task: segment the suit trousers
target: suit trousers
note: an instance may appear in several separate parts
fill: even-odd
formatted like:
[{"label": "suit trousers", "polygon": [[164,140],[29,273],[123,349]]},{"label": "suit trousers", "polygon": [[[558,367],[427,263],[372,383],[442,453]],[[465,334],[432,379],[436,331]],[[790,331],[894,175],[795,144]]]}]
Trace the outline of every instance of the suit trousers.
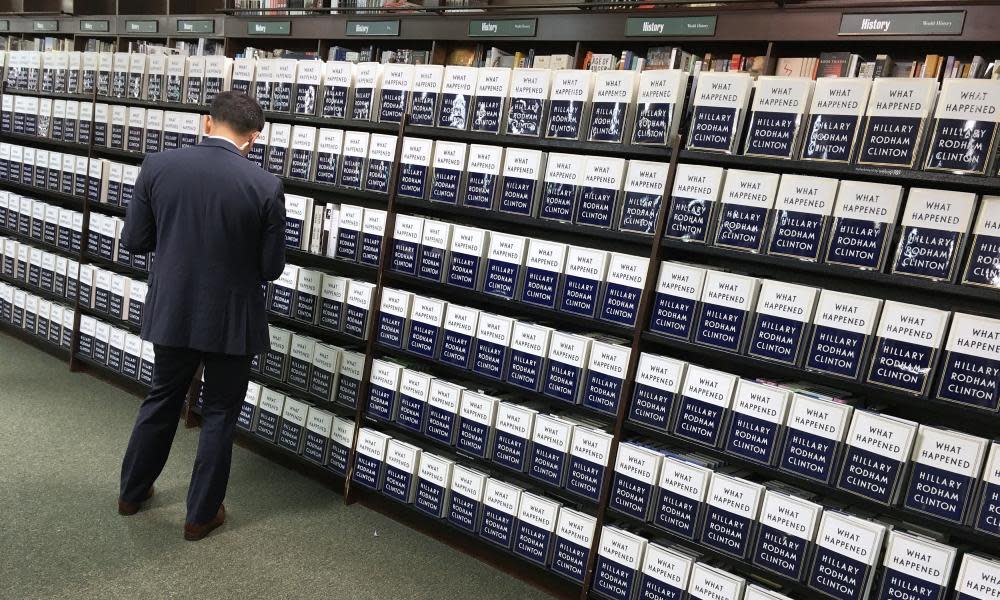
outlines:
[{"label": "suit trousers", "polygon": [[152,387],[141,405],[122,465],[120,499],[137,504],[143,502],[149,489],[160,475],[168,458],[188,390],[200,364],[204,364],[202,424],[197,452],[187,496],[187,524],[205,524],[214,518],[225,497],[230,472],[233,441],[237,417],[248,386],[251,357],[204,352],[191,349],[156,345]]}]

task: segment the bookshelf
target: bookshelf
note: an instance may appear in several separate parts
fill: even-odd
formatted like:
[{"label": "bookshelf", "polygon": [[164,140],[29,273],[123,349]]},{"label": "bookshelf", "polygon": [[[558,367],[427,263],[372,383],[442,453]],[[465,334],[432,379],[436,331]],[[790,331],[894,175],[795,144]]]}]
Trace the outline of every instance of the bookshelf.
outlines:
[{"label": "bookshelf", "polygon": [[[353,419],[357,427],[369,427],[559,500],[564,506],[593,515],[599,531],[604,524],[618,524],[704,553],[732,572],[758,579],[765,578],[760,569],[612,509],[609,500],[619,443],[635,440],[708,456],[764,481],[777,480],[868,514],[878,514],[938,532],[955,544],[994,554],[997,537],[893,504],[886,505],[691,441],[627,419],[640,353],[653,353],[714,367],[748,379],[800,381],[829,386],[882,405],[889,415],[991,437],[1000,423],[997,413],[822,374],[668,337],[646,330],[661,261],[683,261],[798,284],[1000,319],[1000,290],[847,267],[664,239],[664,213],[670,202],[662,201],[652,236],[408,198],[379,193],[283,177],[286,192],[312,197],[318,204],[341,203],[388,211],[380,263],[377,267],[289,249],[288,263],[376,283],[366,340],[270,313],[269,323],[340,346],[364,351],[365,362],[356,410],[331,402],[268,375],[253,374],[257,383]],[[561,10],[535,11],[524,3],[471,15],[427,7],[418,13],[282,15],[250,15],[232,9],[217,15],[215,3],[202,1],[118,2],[119,15],[105,1],[76,2],[74,17],[59,16],[58,36],[72,36],[78,49],[87,36],[113,40],[120,50],[139,39],[163,43],[207,37],[222,41],[227,56],[234,57],[250,48],[316,53],[324,60],[331,48],[421,51],[438,65],[460,51],[479,58],[492,47],[509,54],[525,51],[570,56],[572,66],[581,67],[589,54],[611,54],[627,49],[639,56],[654,47],[678,45],[693,52],[758,57],[761,74],[773,73],[779,59],[837,51],[857,52],[869,57],[885,51],[902,60],[920,60],[928,50],[966,60],[979,53],[990,57],[1000,19],[1000,9],[990,4],[935,6],[929,12],[964,11],[964,29],[955,35],[839,36],[840,17],[869,9],[849,6],[734,7],[718,11],[657,5],[653,10],[617,11],[592,3],[560,3]],[[385,265],[396,214],[430,217],[448,222],[648,258],[649,266],[634,328],[576,316],[394,272]],[[373,359],[391,357],[443,380],[466,381],[550,410],[597,421],[613,436],[600,496],[597,502],[559,486],[545,483],[369,415],[367,394]],[[631,351],[616,414],[599,413],[579,405],[565,405],[545,395],[380,343],[375,335],[380,294],[384,288],[401,289],[525,321],[543,322],[565,333],[596,332],[621,338]],[[991,196],[1000,186],[995,167],[982,176],[899,168],[774,159],[687,150],[676,140],[665,147],[514,136],[440,128],[267,112],[266,121],[448,141],[669,163],[668,181],[672,182],[679,163],[958,191]],[[434,521],[353,483],[350,474],[334,484],[349,502],[359,501],[440,536],[478,556],[491,545],[442,520]],[[2,132],[1,141],[138,164],[143,153]],[[714,35],[638,36],[630,19],[704,18],[713,17]],[[23,184],[2,182],[0,188],[92,214],[124,217],[125,209]],[[571,582],[543,569],[531,569],[531,576],[553,586],[562,597],[587,597],[599,546],[599,533],[593,537],[585,583]],[[473,34],[484,22],[531,21],[533,36],[493,37]],[[98,102],[204,114],[207,108],[188,104],[97,98]],[[398,35],[362,38],[348,34],[356,22],[387,22],[397,25]],[[142,279],[146,272],[88,254],[85,239],[80,261]],[[77,314],[101,318],[134,333],[135,326],[78,304]],[[509,552],[486,558],[518,572],[527,564]],[[784,590],[809,597],[816,593],[800,582],[777,578]],[[30,19],[11,18],[11,33],[31,36]],[[107,19],[108,31],[87,30],[83,22]],[[913,11],[913,7],[870,9],[882,15]],[[72,363],[102,369],[94,360],[73,355]],[[14,95],[52,97],[40,92],[7,90]],[[290,461],[308,463],[283,450],[274,450]],[[195,20],[202,33],[182,29]],[[312,473],[330,478],[329,470],[315,468]],[[152,24],[130,32],[131,22]],[[73,99],[93,100],[80,93]]]}]

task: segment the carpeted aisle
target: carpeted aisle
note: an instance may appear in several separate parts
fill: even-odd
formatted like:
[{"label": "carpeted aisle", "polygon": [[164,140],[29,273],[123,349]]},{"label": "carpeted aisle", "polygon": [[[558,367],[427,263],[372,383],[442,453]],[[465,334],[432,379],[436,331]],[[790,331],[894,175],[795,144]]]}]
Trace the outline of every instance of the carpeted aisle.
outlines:
[{"label": "carpeted aisle", "polygon": [[0,331],[0,598],[22,600],[47,598],[100,599],[184,598],[189,599],[305,598],[362,599],[541,598],[545,595],[526,584],[362,506],[345,507],[342,497],[312,480],[237,446],[227,504],[227,524],[199,544],[182,540],[186,488],[199,430],[179,428],[174,450],[148,509],[128,519],[117,515],[115,505],[119,464],[139,401],[136,397],[88,375],[69,373],[66,364]]}]

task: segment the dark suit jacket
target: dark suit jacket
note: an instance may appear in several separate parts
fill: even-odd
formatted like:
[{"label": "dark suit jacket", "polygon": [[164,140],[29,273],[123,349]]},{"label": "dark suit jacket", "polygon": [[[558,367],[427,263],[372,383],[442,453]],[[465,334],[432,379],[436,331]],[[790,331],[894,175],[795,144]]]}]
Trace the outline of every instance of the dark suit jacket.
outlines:
[{"label": "dark suit jacket", "polygon": [[279,278],[285,263],[284,235],[285,217],[282,182],[239,154],[234,145],[220,139],[209,138],[196,146],[151,154],[144,160],[127,213],[121,243],[134,253],[157,252],[151,270],[141,337],[155,344],[237,355],[255,355],[270,347],[265,302],[260,284]]}]

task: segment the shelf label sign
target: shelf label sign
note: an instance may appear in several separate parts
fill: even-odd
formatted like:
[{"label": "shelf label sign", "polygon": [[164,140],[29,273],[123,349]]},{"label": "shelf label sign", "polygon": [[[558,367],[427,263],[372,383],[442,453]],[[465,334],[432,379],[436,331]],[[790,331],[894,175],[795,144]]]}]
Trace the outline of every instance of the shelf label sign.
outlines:
[{"label": "shelf label sign", "polygon": [[9,20],[0,20],[0,32],[4,32],[9,31]]},{"label": "shelf label sign", "polygon": [[109,20],[81,20],[79,23],[79,28],[81,32],[109,32]]},{"label": "shelf label sign", "polygon": [[291,21],[250,21],[247,25],[247,33],[250,35],[290,35],[291,25]]},{"label": "shelf label sign", "polygon": [[961,35],[964,27],[965,11],[951,11],[949,12],[916,12],[894,13],[843,13],[838,35]]},{"label": "shelf label sign", "polygon": [[58,20],[33,20],[32,31],[40,31],[49,32],[58,30]]},{"label": "shelf label sign", "polygon": [[717,17],[713,15],[711,16],[673,17],[654,18],[644,17],[631,17],[626,19],[625,37],[657,37],[680,36],[715,36]]},{"label": "shelf label sign", "polygon": [[346,35],[351,36],[398,36],[400,33],[400,20],[366,21],[354,21],[348,20],[346,26]]},{"label": "shelf label sign", "polygon": [[532,18],[530,19],[518,19],[488,20],[478,19],[470,21],[469,26],[469,37],[534,37],[536,34],[536,29],[537,19]]},{"label": "shelf label sign", "polygon": [[126,21],[126,31],[129,33],[154,33],[158,32],[158,21],[154,20],[138,20],[134,21]]},{"label": "shelf label sign", "polygon": [[214,33],[215,23],[213,19],[181,19],[177,21],[176,30],[179,33]]}]

